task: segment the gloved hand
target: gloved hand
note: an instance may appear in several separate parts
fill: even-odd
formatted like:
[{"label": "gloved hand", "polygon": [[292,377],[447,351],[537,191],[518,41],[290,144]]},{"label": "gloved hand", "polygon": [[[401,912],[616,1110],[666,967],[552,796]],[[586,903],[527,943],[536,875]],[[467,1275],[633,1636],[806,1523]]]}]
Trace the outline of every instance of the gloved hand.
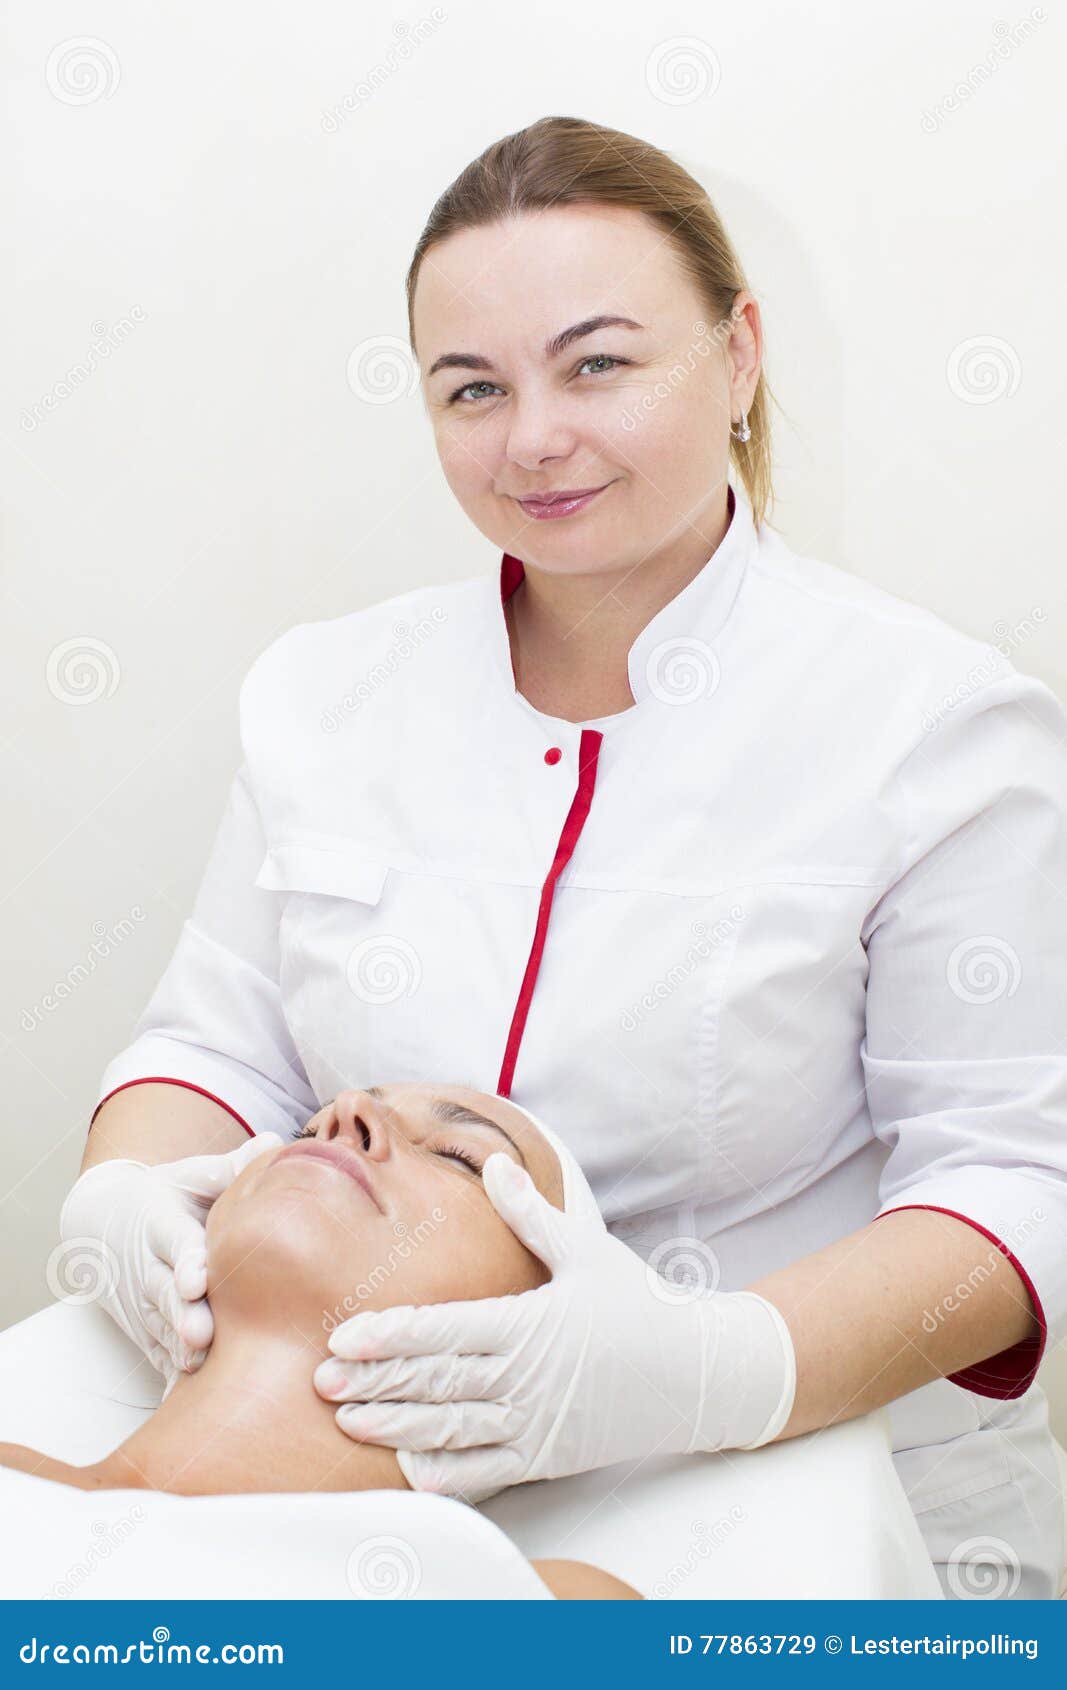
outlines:
[{"label": "gloved hand", "polygon": [[229,1153],[200,1155],[152,1166],[134,1160],[110,1159],[92,1166],[77,1179],[67,1196],[60,1214],[59,1230],[70,1260],[72,1246],[84,1246],[80,1272],[99,1282],[99,1302],[167,1380],[167,1395],[182,1371],[195,1371],[202,1364],[214,1334],[213,1319],[206,1299],[207,1273],[205,1218],[214,1201],[256,1156],[283,1143],[277,1133],[261,1133]]},{"label": "gloved hand", "polygon": [[347,1404],[337,1410],[337,1423],[354,1439],[393,1447],[409,1485],[478,1502],[518,1482],[557,1477],[649,1455],[757,1447],[777,1436],[792,1412],[796,1375],[793,1341],[780,1311],[756,1293],[701,1293],[669,1283],[601,1225],[553,1207],[509,1156],[495,1152],[483,1166],[483,1186],[495,1209],[553,1274],[548,1284],[513,1296],[359,1313],[335,1329],[328,1342],[336,1360],[322,1361],[313,1376],[320,1395]]}]

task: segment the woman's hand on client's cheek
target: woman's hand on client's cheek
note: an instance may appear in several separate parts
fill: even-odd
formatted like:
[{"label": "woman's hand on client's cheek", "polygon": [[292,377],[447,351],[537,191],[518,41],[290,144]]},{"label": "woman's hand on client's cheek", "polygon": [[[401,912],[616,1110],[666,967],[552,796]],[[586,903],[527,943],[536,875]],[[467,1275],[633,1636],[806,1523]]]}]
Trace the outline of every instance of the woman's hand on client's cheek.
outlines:
[{"label": "woman's hand on client's cheek", "polygon": [[277,1133],[263,1133],[225,1155],[201,1155],[155,1166],[117,1158],[95,1164],[75,1182],[60,1212],[60,1234],[64,1242],[95,1245],[101,1256],[101,1304],[166,1379],[168,1396],[181,1373],[198,1370],[215,1335],[212,1316],[206,1298],[207,1278],[206,1217],[212,1205],[254,1158],[283,1144]]},{"label": "woman's hand on client's cheek", "polygon": [[353,1438],[393,1447],[405,1477],[413,1489],[437,1491],[476,1503],[519,1481],[558,1477],[645,1456],[758,1446],[776,1436],[790,1413],[795,1387],[795,1361],[790,1334],[780,1312],[755,1292],[717,1293],[713,1285],[673,1283],[607,1230],[598,1214],[562,1212],[551,1205],[510,1158],[496,1152],[482,1169],[485,1188],[496,1211],[553,1275],[548,1283],[517,1295],[360,1313],[333,1331],[329,1343],[336,1359],[321,1363],[314,1378],[323,1395],[346,1404],[337,1410],[338,1424]]},{"label": "woman's hand on client's cheek", "polygon": [[[395,1308],[356,1315],[333,1330],[329,1342],[334,1358],[321,1362],[313,1375],[318,1393],[340,1406],[335,1419],[351,1438],[396,1448],[402,1471],[413,1489],[446,1492],[476,1503],[519,1480],[523,1457],[503,1443],[510,1417],[496,1397],[511,1344],[519,1349],[526,1327],[539,1330],[551,1284],[509,1296]],[[550,1270],[566,1256],[561,1228],[571,1219],[544,1199],[526,1173],[504,1152],[489,1156],[482,1173],[484,1188],[495,1209],[520,1239]],[[453,1458],[453,1468],[438,1467],[428,1452],[470,1444],[495,1445],[480,1474],[463,1456]]]},{"label": "woman's hand on client's cheek", "polygon": [[543,1286],[514,1295],[356,1314],[330,1334],[335,1359],[321,1363],[315,1374],[316,1388],[331,1401],[344,1403],[337,1413],[338,1425],[355,1439],[396,1447],[402,1472],[414,1489],[441,1491],[476,1503],[517,1482],[601,1464],[594,1445],[587,1457],[581,1438],[556,1448],[552,1430],[577,1362],[586,1347],[596,1296],[580,1296],[585,1273],[617,1290],[621,1266],[643,1274],[645,1265],[596,1220],[567,1214],[550,1204],[509,1156],[496,1152],[483,1168],[484,1189],[497,1212],[555,1277]]}]

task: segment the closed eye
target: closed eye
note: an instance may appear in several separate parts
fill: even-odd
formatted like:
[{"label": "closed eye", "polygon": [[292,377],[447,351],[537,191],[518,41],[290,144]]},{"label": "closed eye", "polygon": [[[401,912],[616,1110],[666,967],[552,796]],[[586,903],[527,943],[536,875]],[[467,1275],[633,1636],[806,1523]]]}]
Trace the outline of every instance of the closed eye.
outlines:
[{"label": "closed eye", "polygon": [[482,1169],[480,1164],[475,1161],[469,1154],[460,1147],[455,1145],[449,1145],[435,1151],[435,1154],[460,1161],[476,1176],[480,1178]]},{"label": "closed eye", "polygon": [[[483,1164],[479,1162],[460,1146],[455,1144],[450,1144],[435,1150],[434,1154],[459,1162],[471,1173],[480,1179]],[[295,1134],[292,1143],[318,1136],[316,1131],[306,1124],[302,1129]]]}]

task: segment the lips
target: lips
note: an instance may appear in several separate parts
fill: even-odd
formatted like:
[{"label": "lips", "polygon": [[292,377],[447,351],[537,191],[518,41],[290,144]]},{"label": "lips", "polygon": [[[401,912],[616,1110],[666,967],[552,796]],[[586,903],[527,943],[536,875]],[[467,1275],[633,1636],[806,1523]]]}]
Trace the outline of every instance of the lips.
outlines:
[{"label": "lips", "polygon": [[592,487],[564,490],[554,493],[542,495],[519,496],[519,502],[524,503],[550,504],[578,499],[600,490],[604,484],[600,484]]},{"label": "lips", "polygon": [[566,490],[542,496],[520,496],[515,499],[526,515],[536,520],[556,519],[584,509],[596,497],[613,483],[607,483],[593,488]]},{"label": "lips", "polygon": [[291,1144],[285,1147],[274,1160],[297,1156],[325,1161],[336,1170],[345,1174],[361,1187],[380,1212],[384,1212],[375,1192],[363,1160],[352,1150],[337,1141],[323,1141],[312,1139]]}]

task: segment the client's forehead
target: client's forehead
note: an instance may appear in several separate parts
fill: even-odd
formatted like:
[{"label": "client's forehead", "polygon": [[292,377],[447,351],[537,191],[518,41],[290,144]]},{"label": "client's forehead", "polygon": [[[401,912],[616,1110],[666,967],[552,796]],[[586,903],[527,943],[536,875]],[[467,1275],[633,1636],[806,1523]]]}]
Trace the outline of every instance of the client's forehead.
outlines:
[{"label": "client's forehead", "polygon": [[[387,1084],[368,1088],[386,1105],[432,1120],[435,1105],[441,1103],[457,1105],[494,1123],[510,1137],[517,1148],[537,1188],[557,1207],[563,1207],[562,1174],[556,1152],[525,1113],[505,1099],[461,1084],[447,1083],[412,1082]],[[482,1129],[487,1145],[497,1141],[501,1149],[505,1148],[503,1140],[486,1128]]]}]

